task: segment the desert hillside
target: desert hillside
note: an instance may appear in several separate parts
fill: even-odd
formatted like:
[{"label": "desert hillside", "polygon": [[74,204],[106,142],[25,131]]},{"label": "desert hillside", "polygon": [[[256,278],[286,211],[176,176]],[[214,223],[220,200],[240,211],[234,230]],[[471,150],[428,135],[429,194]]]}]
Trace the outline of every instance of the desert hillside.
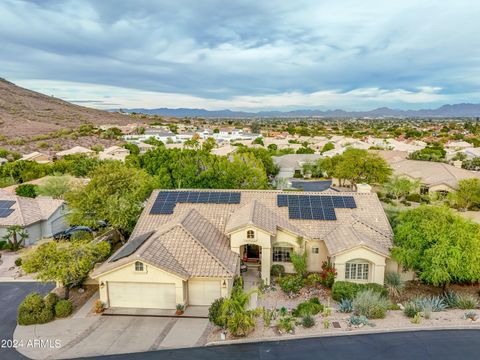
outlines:
[{"label": "desert hillside", "polygon": [[67,128],[74,128],[84,123],[92,123],[97,125],[106,124],[127,124],[133,120],[128,116],[80,106],[49,96],[20,87],[10,82],[0,78],[0,135],[8,138],[15,137],[19,137],[23,138],[48,133]]}]

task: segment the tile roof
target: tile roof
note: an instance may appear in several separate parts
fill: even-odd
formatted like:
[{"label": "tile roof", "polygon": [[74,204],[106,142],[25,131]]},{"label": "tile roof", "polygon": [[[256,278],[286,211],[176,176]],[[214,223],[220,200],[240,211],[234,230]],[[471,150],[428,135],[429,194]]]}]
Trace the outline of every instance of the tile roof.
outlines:
[{"label": "tile roof", "polygon": [[14,225],[27,226],[42,220],[46,220],[57,210],[64,205],[64,201],[55,199],[48,197],[27,198],[1,192],[0,195],[0,200],[11,200],[16,202],[10,208],[14,210],[8,217],[0,218],[0,226],[9,226]]}]

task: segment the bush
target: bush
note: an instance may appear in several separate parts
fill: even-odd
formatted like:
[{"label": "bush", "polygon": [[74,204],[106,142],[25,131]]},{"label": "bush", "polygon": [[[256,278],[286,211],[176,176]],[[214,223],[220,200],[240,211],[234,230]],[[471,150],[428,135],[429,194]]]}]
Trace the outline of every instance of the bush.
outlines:
[{"label": "bush", "polygon": [[353,308],[356,315],[363,315],[370,319],[376,319],[385,317],[386,313],[390,306],[390,302],[384,296],[377,292],[371,289],[366,289],[368,290],[363,290],[357,294],[353,301]]},{"label": "bush", "polygon": [[383,296],[386,297],[388,296],[388,290],[383,286],[379,284],[375,283],[368,283],[366,284],[359,284],[360,290],[360,291],[366,289],[370,289],[377,293],[378,293]]},{"label": "bush", "polygon": [[15,265],[17,266],[21,266],[22,264],[22,258],[18,257],[20,258],[16,258],[14,262]]},{"label": "bush", "polygon": [[36,293],[31,293],[25,297],[25,298],[19,306],[18,311],[18,316],[17,320],[19,325],[24,325],[41,324],[46,323],[53,320],[54,316],[53,311],[48,307],[47,307],[43,298],[40,294]]},{"label": "bush", "polygon": [[458,305],[459,296],[456,292],[452,291],[448,291],[444,296],[444,301],[449,308],[456,308]]},{"label": "bush", "polygon": [[357,326],[366,325],[368,324],[368,320],[365,316],[361,315],[360,316],[356,315],[351,315],[348,321],[349,325],[352,326]]},{"label": "bush", "polygon": [[16,195],[20,196],[33,198],[37,197],[38,191],[38,185],[28,184],[21,184],[15,189]]},{"label": "bush", "polygon": [[2,250],[6,249],[6,247],[8,243],[8,242],[4,240],[0,240],[0,250]]},{"label": "bush", "polygon": [[275,277],[279,277],[284,275],[285,273],[285,269],[283,265],[279,264],[275,264],[271,266],[271,276]]},{"label": "bush", "polygon": [[299,303],[296,309],[292,312],[293,316],[298,317],[303,317],[309,315],[315,315],[319,313],[324,310],[324,306],[319,302],[318,298],[312,298],[312,299]]},{"label": "bush", "polygon": [[330,261],[324,261],[322,264],[321,282],[323,286],[328,287],[326,288],[331,288],[333,285],[337,274],[335,269]]},{"label": "bush", "polygon": [[316,286],[316,285],[321,283],[322,278],[321,278],[320,274],[316,273],[312,273],[307,276],[306,283],[307,284],[310,286]]},{"label": "bush", "polygon": [[422,196],[420,194],[416,193],[413,193],[406,196],[406,200],[412,202],[421,203],[422,201]]},{"label": "bush", "polygon": [[332,288],[332,298],[336,301],[340,301],[344,299],[348,299],[353,300],[353,299],[359,290],[359,284],[343,281],[338,281],[336,282],[335,282]]},{"label": "bush", "polygon": [[408,302],[404,305],[404,313],[407,317],[412,318],[414,318],[420,311],[420,310],[416,303],[412,301]]},{"label": "bush", "polygon": [[301,322],[302,326],[306,328],[310,328],[314,326],[315,324],[315,320],[313,316],[311,315],[306,315],[302,317],[302,321]]},{"label": "bush", "polygon": [[293,317],[289,316],[285,316],[285,317],[280,318],[277,325],[279,330],[280,330],[287,333],[291,333],[294,331],[295,325],[295,320]]},{"label": "bush", "polygon": [[279,283],[281,288],[285,293],[290,294],[298,294],[303,287],[304,285],[304,280],[302,276],[298,275],[287,275],[279,280]]},{"label": "bush", "polygon": [[459,294],[458,297],[457,303],[457,307],[460,309],[475,309],[478,307],[478,303],[477,298],[472,295],[468,294]]},{"label": "bush", "polygon": [[62,299],[57,302],[55,306],[55,315],[60,318],[68,317],[72,312],[73,310],[73,306],[71,301],[69,300]]},{"label": "bush", "polygon": [[224,327],[225,326],[225,322],[222,318],[221,313],[222,306],[224,302],[224,298],[218,298],[211,304],[208,311],[208,315],[209,321],[215,325],[220,327]]},{"label": "bush", "polygon": [[343,299],[340,301],[339,308],[339,312],[344,313],[349,313],[353,312],[353,305],[352,300],[348,299]]},{"label": "bush", "polygon": [[50,309],[51,309],[52,313],[54,310],[54,308],[57,303],[59,299],[57,294],[55,293],[50,293],[45,297],[44,302],[45,300],[45,306]]},{"label": "bush", "polygon": [[394,298],[395,298],[399,297],[404,287],[404,283],[402,281],[400,277],[400,274],[396,272],[391,271],[386,273],[385,280],[385,285],[389,295]]}]

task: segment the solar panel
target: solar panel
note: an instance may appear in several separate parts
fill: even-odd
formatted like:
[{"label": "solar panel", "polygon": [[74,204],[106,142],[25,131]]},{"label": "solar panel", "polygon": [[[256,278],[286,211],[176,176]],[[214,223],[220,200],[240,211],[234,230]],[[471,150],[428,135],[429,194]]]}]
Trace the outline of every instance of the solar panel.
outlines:
[{"label": "solar panel", "polygon": [[0,209],[8,209],[15,204],[16,201],[10,200],[0,200]]},{"label": "solar panel", "polygon": [[15,209],[12,209],[0,208],[0,218],[6,218],[15,211],[13,210]]},{"label": "solar panel", "polygon": [[288,206],[287,195],[277,195],[277,206],[282,207]]},{"label": "solar panel", "polygon": [[239,192],[234,192],[230,193],[230,203],[234,204],[238,204],[240,203],[241,195]]},{"label": "solar panel", "polygon": [[283,207],[288,206],[290,219],[302,219],[307,220],[311,219],[318,220],[327,220],[331,221],[337,219],[336,215],[335,208],[356,208],[355,200],[353,196],[341,196],[319,195],[289,195],[283,194],[281,195],[277,195],[277,207]]},{"label": "solar panel", "polygon": [[352,197],[344,197],[344,201],[346,209],[347,208],[356,208],[356,203],[354,198]]},{"label": "solar panel", "polygon": [[345,207],[343,198],[345,197],[341,196],[335,196],[333,197],[332,198],[334,207],[337,208],[343,208]]},{"label": "solar panel", "polygon": [[136,237],[131,240],[129,240],[109,261],[110,262],[114,262],[118,260],[128,256],[132,254],[147,240],[153,235],[154,231],[149,232]]}]

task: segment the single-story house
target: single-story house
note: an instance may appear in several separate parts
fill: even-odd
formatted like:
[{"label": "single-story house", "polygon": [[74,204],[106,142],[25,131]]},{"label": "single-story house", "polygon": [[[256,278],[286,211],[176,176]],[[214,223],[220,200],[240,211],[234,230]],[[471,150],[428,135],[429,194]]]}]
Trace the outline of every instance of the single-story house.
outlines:
[{"label": "single-story house", "polygon": [[392,245],[392,230],[376,193],[345,193],[332,191],[301,193],[295,193],[271,190],[158,190],[153,192],[127,243],[94,270],[90,277],[99,283],[100,299],[109,307],[174,309],[177,304],[209,306],[215,299],[229,294],[235,277],[240,275],[240,260],[244,261],[249,268],[258,269],[258,273],[265,284],[270,284],[270,271],[273,264],[281,264],[289,274],[294,272],[290,254],[306,251],[308,255],[308,271],[320,272],[323,261],[330,261],[336,267],[337,279],[363,283],[371,282],[383,284],[386,270],[398,271],[399,267],[389,256]]},{"label": "single-story house", "polygon": [[122,147],[116,146],[112,146],[104,150],[99,153],[99,159],[102,160],[114,160],[125,161],[126,157],[131,154],[129,150]]},{"label": "single-story house", "polygon": [[279,168],[279,172],[276,177],[277,182],[281,184],[296,176],[301,177],[303,176],[303,165],[308,163],[312,163],[322,158],[323,156],[319,154],[288,154],[280,156],[273,156],[272,159],[275,164]]},{"label": "single-story house", "polygon": [[28,198],[1,192],[0,195],[0,237],[4,237],[9,226],[19,225],[27,231],[29,236],[24,243],[25,246],[31,245],[43,238],[47,238],[58,232],[65,230],[68,226],[66,219],[67,209],[64,201],[42,196],[35,198]]},{"label": "single-story house", "polygon": [[41,164],[51,162],[51,161],[48,155],[38,152],[33,152],[23,156],[20,160],[25,161],[34,161]]},{"label": "single-story house", "polygon": [[57,158],[61,158],[68,155],[75,155],[80,154],[89,155],[94,155],[95,153],[93,150],[86,148],[82,146],[75,146],[69,149],[57,152],[55,155]]}]

